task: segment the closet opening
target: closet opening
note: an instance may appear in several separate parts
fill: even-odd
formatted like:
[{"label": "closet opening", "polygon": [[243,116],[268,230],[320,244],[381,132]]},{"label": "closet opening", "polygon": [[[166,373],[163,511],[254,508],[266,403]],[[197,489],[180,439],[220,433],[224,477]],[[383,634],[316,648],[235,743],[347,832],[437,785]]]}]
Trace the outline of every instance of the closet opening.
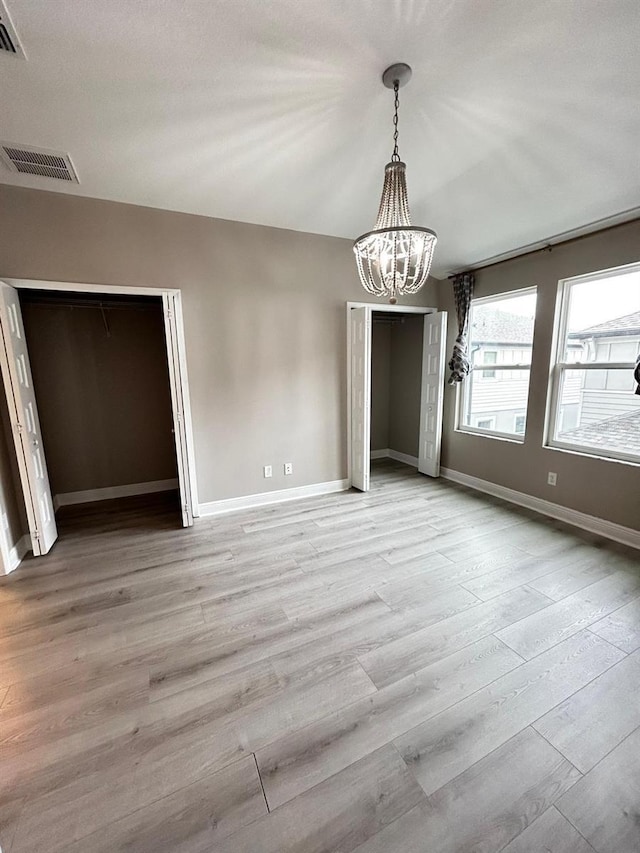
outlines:
[{"label": "closet opening", "polygon": [[431,308],[375,305],[348,303],[349,474],[351,486],[368,492],[370,484],[371,460],[389,458],[415,467],[421,473],[434,477],[439,476],[444,380],[444,350],[446,335],[446,314]]},{"label": "closet opening", "polygon": [[0,283],[0,315],[3,347],[0,356],[10,429],[13,436],[19,479],[16,492],[22,491],[34,557],[48,552],[58,536],[56,519],[82,523],[82,516],[105,519],[106,529],[114,529],[120,517],[124,526],[129,512],[139,520],[146,510],[166,525],[189,526],[193,523],[192,454],[179,296],[179,292],[136,289],[99,288],[88,285],[63,285],[60,291],[48,283],[20,282],[18,287]]}]

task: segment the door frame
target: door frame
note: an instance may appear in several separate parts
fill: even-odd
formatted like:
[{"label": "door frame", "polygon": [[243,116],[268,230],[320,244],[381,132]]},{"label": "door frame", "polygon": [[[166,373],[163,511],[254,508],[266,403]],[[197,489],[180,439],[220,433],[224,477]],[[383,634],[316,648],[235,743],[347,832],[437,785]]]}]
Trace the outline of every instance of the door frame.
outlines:
[{"label": "door frame", "polygon": [[[165,330],[165,347],[169,368],[169,379],[172,402],[172,415],[180,433],[175,435],[177,464],[186,488],[185,493],[180,486],[181,507],[184,513],[186,504],[190,509],[190,515],[195,518],[199,516],[199,510],[194,447],[186,357],[186,350],[182,308],[181,290],[177,288],[165,288],[138,286],[114,285],[74,282],[22,279],[3,277],[4,282],[17,289],[49,290],[84,293],[99,293],[117,295],[161,296],[165,327],[170,328],[175,337],[179,369],[171,370],[171,364],[175,361],[170,342]],[[182,417],[177,417],[176,398],[182,401]],[[172,301],[175,308],[172,312],[168,307]],[[186,450],[180,453],[179,441]]]},{"label": "door frame", "polygon": [[346,305],[347,345],[347,357],[346,361],[347,369],[347,451],[348,487],[352,487],[352,417],[351,408],[352,404],[351,355],[352,347],[350,313],[353,308],[368,308],[370,319],[373,312],[380,312],[425,315],[439,312],[439,308],[423,306],[396,305],[353,301],[348,301]]}]

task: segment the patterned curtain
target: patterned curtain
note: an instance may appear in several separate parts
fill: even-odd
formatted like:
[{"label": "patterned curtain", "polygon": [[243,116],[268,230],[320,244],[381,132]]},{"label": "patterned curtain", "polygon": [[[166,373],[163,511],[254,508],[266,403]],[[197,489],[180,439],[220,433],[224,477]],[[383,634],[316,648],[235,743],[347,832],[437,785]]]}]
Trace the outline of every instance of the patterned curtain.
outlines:
[{"label": "patterned curtain", "polygon": [[467,338],[470,307],[474,289],[475,279],[473,273],[469,272],[454,276],[453,285],[458,325],[458,335],[455,342],[452,355],[448,365],[451,370],[451,374],[448,381],[450,385],[463,381],[470,371],[470,362],[468,356],[468,345]]}]

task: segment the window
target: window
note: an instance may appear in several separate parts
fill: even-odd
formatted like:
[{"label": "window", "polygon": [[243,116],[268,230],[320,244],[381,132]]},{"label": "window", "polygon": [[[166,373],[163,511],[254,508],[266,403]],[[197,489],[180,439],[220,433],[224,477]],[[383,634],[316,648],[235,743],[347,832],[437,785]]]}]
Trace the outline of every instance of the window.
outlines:
[{"label": "window", "polygon": [[471,306],[470,317],[469,349],[472,371],[459,392],[458,429],[522,441],[525,429],[536,300],[536,289],[527,289],[496,296],[474,299]]},{"label": "window", "polygon": [[[483,358],[482,363],[487,364],[495,365],[497,362],[497,351],[485,351],[483,354]],[[495,370],[482,370],[482,378],[495,378]]]},{"label": "window", "polygon": [[634,367],[640,352],[640,264],[560,282],[560,308],[551,371],[548,413],[547,445],[622,460],[640,462],[640,396],[635,394]]}]

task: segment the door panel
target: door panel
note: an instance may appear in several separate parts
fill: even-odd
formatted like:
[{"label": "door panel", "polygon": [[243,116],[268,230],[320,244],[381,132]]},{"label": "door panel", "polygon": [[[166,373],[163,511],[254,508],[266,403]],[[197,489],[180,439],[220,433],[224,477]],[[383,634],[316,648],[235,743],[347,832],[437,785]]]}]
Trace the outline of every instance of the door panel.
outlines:
[{"label": "door panel", "polygon": [[433,477],[439,477],[443,405],[446,332],[446,311],[425,315],[424,326],[419,450],[419,458],[418,471]]},{"label": "door panel", "polygon": [[371,313],[367,307],[351,309],[350,315],[351,333],[351,456],[351,480],[354,487],[362,491],[369,491],[370,469],[371,365]]},{"label": "door panel", "polygon": [[189,472],[186,421],[186,411],[183,393],[183,382],[179,343],[176,326],[176,315],[177,307],[174,294],[164,293],[163,298],[163,305],[171,392],[174,436],[175,441],[183,527],[193,526],[193,497]]},{"label": "door panel", "polygon": [[36,402],[18,295],[17,290],[0,281],[0,325],[2,336],[2,345],[0,349],[0,360],[24,498],[34,556],[45,554],[50,550],[57,537],[57,531]]}]

